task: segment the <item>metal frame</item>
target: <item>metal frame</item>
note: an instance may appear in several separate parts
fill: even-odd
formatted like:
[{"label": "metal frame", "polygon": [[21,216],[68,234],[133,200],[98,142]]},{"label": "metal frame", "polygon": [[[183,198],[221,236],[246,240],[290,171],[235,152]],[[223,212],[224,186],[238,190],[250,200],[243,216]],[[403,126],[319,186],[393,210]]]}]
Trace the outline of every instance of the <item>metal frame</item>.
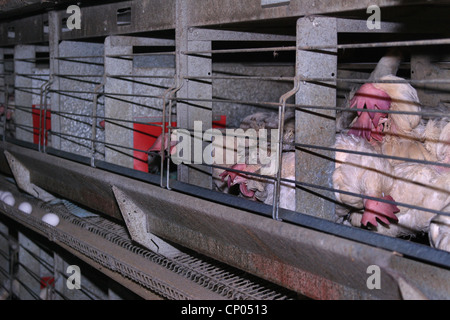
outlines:
[{"label": "metal frame", "polygon": [[[56,13],[60,40],[66,40],[88,38],[153,31],[174,30],[179,20],[177,16],[177,5],[184,5],[186,9],[183,14],[186,18],[186,25],[190,27],[201,27],[243,22],[269,20],[285,18],[297,18],[303,16],[319,15],[366,10],[369,3],[354,0],[345,2],[345,6],[338,2],[332,3],[320,1],[312,3],[306,0],[287,2],[283,5],[274,7],[265,7],[261,0],[241,0],[230,3],[219,0],[204,0],[209,5],[203,5],[195,0],[146,0],[142,1],[109,1],[105,4],[95,3],[80,8],[83,18],[83,27],[79,30],[73,30],[69,32],[61,32],[63,18],[68,16],[64,7],[70,4],[77,4],[76,1],[62,1],[56,6],[52,7],[44,3],[40,9],[50,10],[49,14],[45,13],[22,18],[19,16],[0,24],[0,46],[7,46],[19,44],[47,42],[51,36],[56,34],[51,26],[53,17],[49,16]],[[407,5],[401,0],[388,0],[379,4],[384,8],[394,8],[400,6],[408,8],[423,4],[430,4],[430,2],[421,0],[409,1]],[[131,21],[129,25],[117,25],[117,9],[131,8]],[[341,25],[354,30],[356,26],[360,31],[366,31],[365,22],[343,21]],[[386,22],[382,25],[382,30],[374,30],[374,32],[382,32],[387,28],[393,28],[399,30],[398,24]],[[8,28],[15,28],[16,38],[8,38]],[[434,1],[432,5],[445,4],[445,1]],[[48,21],[49,30],[44,32],[44,23]],[[5,13],[13,9],[6,6]],[[419,27],[417,31],[423,32],[424,28]],[[106,19],[98,19],[99,15]],[[23,10],[24,4],[19,4]]]}]

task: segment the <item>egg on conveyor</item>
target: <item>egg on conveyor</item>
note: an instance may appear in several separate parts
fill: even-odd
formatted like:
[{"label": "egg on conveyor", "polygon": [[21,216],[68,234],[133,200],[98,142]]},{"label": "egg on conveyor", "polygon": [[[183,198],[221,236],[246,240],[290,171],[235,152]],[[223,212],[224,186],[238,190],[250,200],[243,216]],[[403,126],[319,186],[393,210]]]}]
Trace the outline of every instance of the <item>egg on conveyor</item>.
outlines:
[{"label": "egg on conveyor", "polygon": [[60,220],[58,216],[56,214],[52,213],[47,213],[42,217],[42,221],[48,224],[53,226],[57,226],[58,225]]},{"label": "egg on conveyor", "polygon": [[15,200],[14,197],[11,192],[6,191],[1,194],[0,199],[1,200],[5,203],[10,206],[13,206],[15,204]]},{"label": "egg on conveyor", "polygon": [[22,202],[19,206],[18,209],[23,212],[27,214],[31,214],[32,210],[32,207],[30,203],[26,202]]}]

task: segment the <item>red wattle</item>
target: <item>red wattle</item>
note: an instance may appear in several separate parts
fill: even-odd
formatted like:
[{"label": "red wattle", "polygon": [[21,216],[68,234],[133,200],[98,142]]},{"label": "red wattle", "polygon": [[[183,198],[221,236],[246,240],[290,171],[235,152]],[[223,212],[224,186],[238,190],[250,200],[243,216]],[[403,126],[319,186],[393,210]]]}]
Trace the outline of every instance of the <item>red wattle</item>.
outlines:
[{"label": "red wattle", "polygon": [[[390,225],[388,218],[397,222],[399,218],[394,214],[400,211],[400,210],[396,205],[375,200],[365,200],[365,210],[361,222],[362,225],[367,226],[368,222],[374,226],[377,226],[377,219],[385,224]],[[390,195],[380,198],[385,200],[394,201],[394,200]]]},{"label": "red wattle", "polygon": [[[350,102],[350,108],[364,109],[365,108],[369,110],[387,110],[390,108],[391,100],[390,96],[382,90],[378,89],[372,84],[368,83],[361,86],[353,98]],[[387,114],[382,112],[370,112],[358,110],[358,117],[355,123],[349,132],[349,134],[363,137],[369,141],[373,138],[378,141],[382,141],[382,127],[379,126],[381,118],[387,117]]]},{"label": "red wattle", "polygon": [[357,136],[361,136],[368,140],[370,140],[370,136],[372,127],[372,123],[370,117],[369,117],[367,112],[362,112],[352,127],[352,129],[348,133]]}]

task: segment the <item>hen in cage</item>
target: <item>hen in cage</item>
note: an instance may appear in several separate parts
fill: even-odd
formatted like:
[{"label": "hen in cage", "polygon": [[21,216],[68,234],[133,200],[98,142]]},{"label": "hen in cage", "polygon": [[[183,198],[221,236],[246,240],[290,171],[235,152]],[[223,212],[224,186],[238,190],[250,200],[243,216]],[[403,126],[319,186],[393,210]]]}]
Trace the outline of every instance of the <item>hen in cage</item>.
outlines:
[{"label": "hen in cage", "polygon": [[[212,175],[215,190],[226,193],[235,193],[233,186],[239,186],[238,195],[250,200],[263,202],[271,205],[273,201],[273,179],[276,175],[278,168],[277,162],[274,157],[276,153],[271,153],[278,144],[273,144],[271,130],[278,130],[278,112],[258,112],[249,115],[242,120],[239,127],[242,131],[235,131],[235,136],[226,136],[226,130],[219,130],[222,134],[211,141],[212,151],[212,156],[215,161],[212,168]],[[295,180],[295,156],[294,149],[295,127],[295,115],[292,109],[285,114],[284,126],[282,138],[283,145],[282,166],[282,179]],[[164,151],[169,157],[177,154],[177,130],[173,130],[169,144],[169,135],[160,135],[148,151],[156,154],[149,158],[153,165],[148,167],[155,169],[150,173],[157,173],[161,165],[160,153],[164,138]],[[295,187],[293,182],[283,182],[281,188],[281,207],[295,210]],[[259,145],[267,155],[267,161],[263,163],[259,161],[261,154],[251,154],[250,146],[261,142],[264,139],[264,143]],[[250,128],[255,135],[246,136]],[[245,160],[238,163],[239,155]],[[171,171],[175,169],[171,161]],[[259,136],[260,130],[266,130]],[[260,141],[249,141],[254,138]],[[249,159],[254,157],[255,163]]]},{"label": "hen in cage", "polygon": [[[427,135],[430,130],[425,130],[427,125],[437,128],[435,123],[425,124],[421,119],[420,113],[421,108],[418,96],[415,89],[403,79],[392,75],[388,75],[379,79],[386,82],[369,84],[365,84],[360,88],[351,102],[352,106],[356,106],[360,109],[366,108],[373,111],[380,110],[376,112],[364,111],[359,111],[356,120],[353,124],[349,133],[355,135],[362,136],[370,142],[382,153],[386,155],[421,160],[437,161],[436,155],[429,151],[436,149],[434,145],[437,141]],[[395,111],[391,113],[383,112],[383,110]]]},{"label": "hen in cage", "polygon": [[[363,210],[363,214],[339,207],[336,211],[338,215],[345,215],[349,212],[349,222],[355,226],[367,226],[371,229],[390,236],[414,236],[420,233],[430,231],[430,225],[439,223],[439,227],[435,225],[429,238],[432,245],[444,250],[450,251],[448,243],[449,231],[447,217],[439,215],[448,211],[450,200],[450,175],[448,174],[450,130],[450,124],[446,118],[427,120],[421,119],[421,106],[416,90],[403,79],[392,75],[381,77],[382,82],[366,83],[360,88],[350,102],[351,106],[359,109],[358,114],[349,131],[339,135],[335,146],[338,151],[336,157],[337,162],[333,177],[333,185],[337,190],[336,199],[358,211]],[[353,194],[374,197],[378,199],[354,197]],[[340,193],[344,191],[354,194]]]},{"label": "hen in cage", "polygon": [[[268,161],[250,164],[248,156],[243,163],[236,163],[228,170],[223,171],[220,175],[222,181],[227,181],[228,186],[239,185],[240,195],[249,200],[258,201],[271,205],[273,204],[273,191],[274,183],[273,178],[276,177],[277,172],[280,168],[282,179],[295,181],[295,155],[294,150],[295,128],[295,115],[292,110],[288,110],[285,115],[282,137],[283,146],[280,167],[273,151],[276,146],[272,144],[272,141],[268,141],[267,147]],[[278,129],[278,113],[272,112],[259,112],[245,117],[239,126],[244,129],[253,129],[257,131],[261,129],[271,130],[272,129]],[[280,207],[295,210],[295,184],[290,182],[284,182],[281,184],[280,197]]]},{"label": "hen in cage", "polygon": [[[440,172],[434,166],[416,163],[400,163],[394,165],[384,158],[368,143],[363,138],[342,134],[337,139],[335,147],[339,150],[336,154],[336,169],[333,174],[333,185],[337,190],[336,199],[347,207],[337,207],[337,214],[343,216],[349,214],[348,220],[352,225],[357,227],[366,226],[370,229],[389,236],[415,236],[423,232],[429,232],[432,221],[436,216],[437,211],[447,212],[450,204],[449,172]],[[441,227],[434,238],[446,238],[450,236],[447,229]],[[440,249],[450,251],[450,249],[444,240],[437,244]],[[436,224],[445,225],[445,219],[440,219]]]}]

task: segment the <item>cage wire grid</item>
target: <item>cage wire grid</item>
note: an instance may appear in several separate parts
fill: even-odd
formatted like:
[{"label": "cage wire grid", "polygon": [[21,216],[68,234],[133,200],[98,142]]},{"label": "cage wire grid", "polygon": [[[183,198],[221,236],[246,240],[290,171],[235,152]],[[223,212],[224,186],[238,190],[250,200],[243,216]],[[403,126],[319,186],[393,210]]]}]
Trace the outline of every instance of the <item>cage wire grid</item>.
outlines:
[{"label": "cage wire grid", "polygon": [[[163,113],[166,109],[167,100],[176,103],[182,102],[192,104],[198,103],[235,104],[263,107],[275,112],[280,106],[280,102],[260,101],[252,101],[214,98],[210,99],[171,96],[167,98],[161,95],[126,93],[120,93],[91,90],[53,90],[48,87],[54,79],[59,77],[76,82],[87,83],[91,86],[103,86],[101,81],[91,81],[84,78],[102,79],[106,77],[133,83],[135,78],[160,79],[174,80],[174,76],[130,75],[111,75],[107,74],[95,75],[73,74],[39,74],[37,78],[32,74],[15,73],[15,77],[23,77],[33,79],[43,84],[39,87],[25,87],[13,86],[14,90],[29,93],[39,97],[40,101],[48,99],[50,94],[67,95],[75,99],[88,102],[97,101],[97,95],[105,97],[148,109],[156,109]],[[48,142],[48,135],[58,137],[76,145],[92,158],[94,163],[95,158],[104,158],[104,151],[97,150],[99,145],[116,150],[133,158],[130,152],[138,152],[157,155],[159,151],[153,152],[128,146],[107,142],[100,136],[92,137],[93,133],[103,128],[98,124],[102,120],[113,125],[123,127],[130,131],[137,131],[131,125],[139,124],[149,126],[161,127],[161,125],[140,121],[94,115],[97,108],[97,103],[85,113],[58,111],[51,110],[52,115],[64,118],[71,122],[71,126],[85,126],[85,134],[58,132],[46,128],[42,113],[39,114],[39,127],[17,124],[16,127],[28,132],[39,132],[39,148],[45,149]],[[401,46],[428,46],[448,44],[449,39],[433,39],[429,40],[401,41],[358,44],[346,44],[334,46],[320,46],[300,48],[296,47],[275,47],[261,48],[197,51],[181,52],[185,55],[223,54],[288,51],[305,50],[346,49]],[[363,85],[375,81],[360,79],[338,78],[278,77],[254,76],[188,76],[182,77],[182,81],[244,80],[294,83],[296,81],[337,85],[339,83]],[[244,174],[254,177],[273,180],[277,186],[283,182],[319,189],[326,189],[333,192],[344,192],[327,186],[311,184],[291,179],[285,179],[213,165],[202,164],[206,167],[213,167],[225,169],[232,172]],[[56,57],[53,59],[67,60],[78,64],[80,58],[84,64],[90,64],[82,59],[97,59],[112,58],[116,59],[173,54],[173,52],[139,53],[138,54]],[[326,110],[339,111],[349,111],[347,107],[335,107],[289,103],[285,103],[286,110],[292,109],[310,112]],[[443,109],[431,112],[426,109],[418,112],[385,110],[385,114],[407,114],[428,117],[447,117],[448,113]],[[424,85],[449,84],[450,80],[446,79],[429,79],[417,80],[406,79],[383,81],[391,83],[406,83],[414,85]],[[449,168],[450,164],[439,162],[376,154],[366,154],[371,156],[430,165],[437,165]],[[320,150],[351,153],[351,151],[324,146],[294,142],[291,147],[301,150]],[[427,208],[392,202],[395,204],[443,215],[449,215],[448,213]],[[136,98],[151,99],[156,99],[161,106],[136,102]],[[7,107],[29,113],[33,113],[32,108],[25,106],[16,105]],[[182,129],[193,132],[192,128],[173,127],[167,120],[162,126],[171,130]],[[49,58],[14,59],[16,60],[30,62]],[[360,109],[356,108],[351,112],[377,112],[374,110]],[[140,85],[152,87],[152,83],[139,82]],[[371,199],[363,195],[352,193],[352,196]],[[171,91],[177,89],[173,85],[166,90]],[[162,167],[160,175],[167,178]],[[6,128],[6,116],[3,121],[4,131]],[[275,199],[279,199],[279,190],[275,195]],[[41,137],[42,130],[46,132],[45,137]],[[382,202],[392,203],[382,199],[377,199]],[[104,102],[96,102],[104,107]],[[169,188],[169,178],[165,186]],[[375,83],[384,83],[380,79]],[[281,148],[285,142],[281,141]],[[92,98],[83,98],[88,95]]]}]

